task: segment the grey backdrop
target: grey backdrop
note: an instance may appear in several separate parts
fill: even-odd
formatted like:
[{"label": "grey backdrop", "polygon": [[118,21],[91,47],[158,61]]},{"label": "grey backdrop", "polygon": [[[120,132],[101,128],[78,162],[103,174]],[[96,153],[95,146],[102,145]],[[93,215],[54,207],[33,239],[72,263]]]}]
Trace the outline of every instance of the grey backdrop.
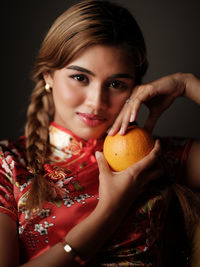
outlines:
[{"label": "grey backdrop", "polygon": [[[36,55],[42,40],[49,27],[56,17],[72,4],[79,1],[73,0],[61,0],[57,1],[53,0],[29,0],[27,1],[22,0],[5,3],[1,7],[3,17],[2,32],[2,41],[3,47],[1,55],[1,65],[3,70],[1,81],[1,103],[0,107],[1,117],[1,123],[0,140],[7,137],[12,139],[22,134],[26,118],[26,110],[30,95],[33,85],[30,78],[31,69]],[[164,75],[176,72],[192,72],[197,75],[200,75],[200,20],[199,16],[200,12],[200,0],[170,0],[166,1],[158,0],[115,0],[114,2],[122,4],[130,10],[136,18],[143,32],[147,44],[149,63],[149,69],[145,77],[145,82],[150,81]],[[154,131],[155,134],[164,135],[189,136],[200,137],[200,107],[196,104],[186,99],[180,98],[174,102],[172,106],[165,112],[159,120]],[[147,110],[143,107],[139,114],[138,121],[142,126],[147,115]]]}]

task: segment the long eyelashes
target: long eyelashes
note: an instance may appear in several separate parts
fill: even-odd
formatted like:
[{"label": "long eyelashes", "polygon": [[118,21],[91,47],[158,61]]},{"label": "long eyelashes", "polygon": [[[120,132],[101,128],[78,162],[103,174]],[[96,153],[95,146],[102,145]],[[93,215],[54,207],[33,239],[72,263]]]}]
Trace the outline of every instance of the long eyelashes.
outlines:
[{"label": "long eyelashes", "polygon": [[89,79],[87,78],[88,77],[83,74],[76,74],[72,75],[69,77],[79,82],[85,83],[89,82]]},{"label": "long eyelashes", "polygon": [[[113,90],[126,90],[128,87],[127,83],[124,82],[120,80],[112,80],[105,83],[105,85],[106,88],[109,88]],[[75,74],[68,76],[78,82],[82,83],[82,84],[86,85],[90,82],[88,77],[84,74]]]},{"label": "long eyelashes", "polygon": [[116,89],[123,90],[127,89],[128,85],[125,83],[119,80],[116,80],[112,81],[108,84],[110,88]]}]

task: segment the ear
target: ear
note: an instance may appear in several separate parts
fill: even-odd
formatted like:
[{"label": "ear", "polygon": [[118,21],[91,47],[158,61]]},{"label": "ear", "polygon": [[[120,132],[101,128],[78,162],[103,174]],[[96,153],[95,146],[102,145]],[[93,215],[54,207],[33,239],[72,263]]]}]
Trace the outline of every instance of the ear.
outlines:
[{"label": "ear", "polygon": [[48,72],[44,72],[43,75],[44,80],[46,84],[49,84],[50,88],[53,88],[53,76],[51,72],[49,70]]}]

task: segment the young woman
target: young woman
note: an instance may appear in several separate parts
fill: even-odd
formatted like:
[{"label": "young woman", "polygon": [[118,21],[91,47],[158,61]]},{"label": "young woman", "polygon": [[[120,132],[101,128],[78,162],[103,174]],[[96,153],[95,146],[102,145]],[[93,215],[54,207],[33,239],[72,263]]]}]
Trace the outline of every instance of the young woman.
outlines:
[{"label": "young woman", "polygon": [[147,104],[151,112],[146,126],[151,130],[162,112],[177,96],[184,95],[200,103],[200,81],[191,74],[175,74],[161,79],[150,84],[140,86],[142,78],[147,68],[146,49],[142,34],[132,15],[125,9],[105,1],[87,0],[75,5],[62,14],[51,27],[41,46],[34,69],[35,86],[28,109],[25,136],[12,143],[4,140],[0,148],[0,266],[33,266],[77,266],[81,265],[94,266],[161,266],[161,256],[158,250],[162,244],[163,229],[172,189],[173,183],[181,183],[199,189],[199,141],[184,140],[175,143],[171,139],[162,139],[162,153],[160,147],[160,142],[156,139],[154,148],[145,158],[122,172],[115,173],[110,170],[101,151],[104,138],[107,131],[112,135],[121,128],[121,134],[125,133],[129,121],[134,122],[141,103]]}]

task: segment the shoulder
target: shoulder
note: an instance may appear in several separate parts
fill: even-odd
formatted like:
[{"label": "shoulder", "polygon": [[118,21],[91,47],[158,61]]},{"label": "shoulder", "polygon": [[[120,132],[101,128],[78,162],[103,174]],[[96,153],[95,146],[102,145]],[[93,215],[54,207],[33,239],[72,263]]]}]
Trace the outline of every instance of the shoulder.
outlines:
[{"label": "shoulder", "polygon": [[3,176],[8,178],[11,179],[15,176],[14,174],[16,169],[26,168],[25,145],[25,137],[21,137],[16,140],[17,141],[11,142],[7,140],[0,141],[0,174],[1,178]]},{"label": "shoulder", "polygon": [[25,140],[22,136],[15,141],[16,142],[12,142],[5,140],[0,142],[0,211],[16,219],[17,214],[17,210],[15,196],[20,189],[20,187],[18,191],[19,184],[18,180],[22,180],[25,177],[27,177],[26,171],[25,148]]},{"label": "shoulder", "polygon": [[17,139],[18,140],[13,141],[5,140],[0,141],[0,159],[4,158],[8,156],[10,156],[17,159],[18,158],[25,157],[25,138],[26,137],[22,136]]}]

